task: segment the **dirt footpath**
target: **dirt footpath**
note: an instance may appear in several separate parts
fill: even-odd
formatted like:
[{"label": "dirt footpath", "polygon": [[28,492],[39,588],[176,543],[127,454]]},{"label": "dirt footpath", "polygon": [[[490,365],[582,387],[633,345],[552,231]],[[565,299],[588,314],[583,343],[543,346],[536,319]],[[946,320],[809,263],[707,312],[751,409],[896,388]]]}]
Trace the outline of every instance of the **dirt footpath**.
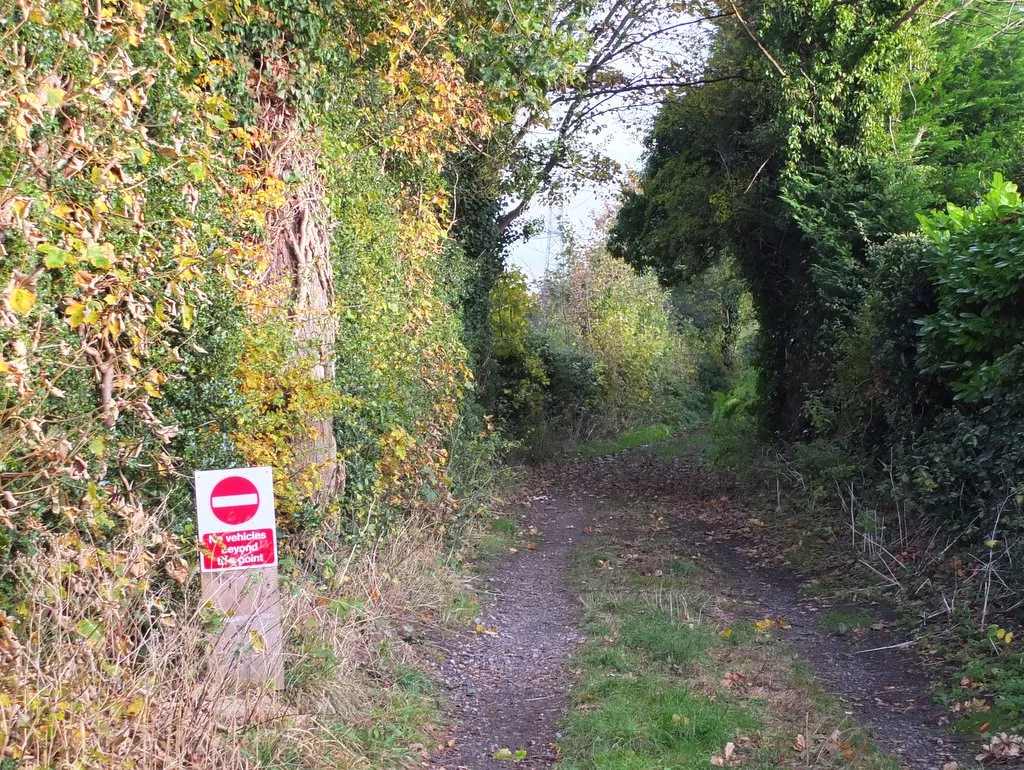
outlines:
[{"label": "dirt footpath", "polygon": [[570,684],[569,661],[583,638],[574,625],[579,613],[579,601],[567,585],[566,572],[585,522],[591,517],[595,498],[572,488],[553,495],[534,493],[513,513],[522,534],[529,539],[487,578],[488,597],[477,619],[477,629],[445,641],[447,657],[438,674],[453,706],[451,717],[457,725],[454,747],[440,753],[434,760],[435,768],[480,770],[511,767],[509,762],[493,758],[504,756],[504,749],[519,760],[518,767],[549,767],[555,759],[559,720],[567,709]]},{"label": "dirt footpath", "polygon": [[829,690],[837,694],[852,717],[869,730],[881,748],[899,757],[908,768],[934,769],[954,759],[964,762],[972,752],[952,744],[937,724],[940,715],[929,694],[929,674],[912,648],[890,647],[906,640],[881,627],[852,639],[827,632],[820,624],[825,607],[801,596],[799,576],[749,556],[758,551],[758,530],[743,526],[758,515],[738,502],[739,491],[721,474],[711,473],[686,456],[664,460],[645,448],[594,460],[566,463],[532,475],[525,501],[512,515],[535,548],[519,547],[486,578],[491,595],[478,617],[482,631],[463,633],[444,642],[447,657],[438,674],[452,704],[455,746],[435,755],[432,766],[455,770],[489,770],[511,766],[493,757],[525,758],[519,767],[549,767],[557,760],[558,724],[568,705],[569,660],[584,638],[574,625],[580,605],[566,578],[571,556],[586,527],[597,522],[602,506],[658,506],[664,513],[666,535],[677,539],[679,554],[695,559],[719,580],[722,592],[732,597],[738,616],[785,618],[792,627],[784,638]]}]

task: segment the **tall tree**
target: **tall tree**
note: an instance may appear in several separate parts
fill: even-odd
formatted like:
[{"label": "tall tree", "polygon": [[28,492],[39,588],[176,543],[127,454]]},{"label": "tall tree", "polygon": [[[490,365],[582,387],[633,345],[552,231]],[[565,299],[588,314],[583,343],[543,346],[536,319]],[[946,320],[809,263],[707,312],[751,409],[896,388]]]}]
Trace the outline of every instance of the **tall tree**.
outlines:
[{"label": "tall tree", "polygon": [[677,281],[726,252],[735,255],[751,286],[762,327],[760,366],[769,425],[795,436],[803,430],[802,407],[806,395],[826,382],[835,350],[864,296],[870,244],[910,226],[921,195],[918,175],[897,136],[904,84],[921,77],[914,63],[927,53],[924,43],[930,14],[941,10],[936,2],[877,0],[846,5],[818,0],[769,0],[728,4],[735,15],[721,20],[705,81],[739,72],[747,79],[725,84],[706,83],[667,100],[651,137],[648,163],[641,191],[629,196],[613,235],[613,247],[636,264],[655,268],[666,282]]}]

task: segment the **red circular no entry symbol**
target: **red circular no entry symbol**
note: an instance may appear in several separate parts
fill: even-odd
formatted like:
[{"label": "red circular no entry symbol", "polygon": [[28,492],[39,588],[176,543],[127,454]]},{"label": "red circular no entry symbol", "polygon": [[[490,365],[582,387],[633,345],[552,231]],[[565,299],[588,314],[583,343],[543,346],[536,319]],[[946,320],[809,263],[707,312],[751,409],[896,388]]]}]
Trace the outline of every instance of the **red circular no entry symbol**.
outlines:
[{"label": "red circular no entry symbol", "polygon": [[211,493],[210,504],[212,511],[216,518],[229,525],[236,525],[244,523],[253,518],[258,510],[260,501],[258,489],[250,480],[239,476],[233,476],[221,480],[214,487]]}]

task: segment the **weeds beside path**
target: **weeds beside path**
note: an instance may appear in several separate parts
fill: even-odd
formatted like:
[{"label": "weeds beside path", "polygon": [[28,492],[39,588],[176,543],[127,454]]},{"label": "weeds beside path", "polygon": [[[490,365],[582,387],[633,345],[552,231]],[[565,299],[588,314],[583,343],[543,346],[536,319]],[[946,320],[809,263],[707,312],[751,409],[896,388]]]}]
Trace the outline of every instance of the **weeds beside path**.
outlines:
[{"label": "weeds beside path", "polygon": [[[732,483],[664,445],[551,466],[531,476],[520,506],[506,513],[515,523],[516,536],[487,580],[492,595],[472,627],[448,641],[441,677],[453,705],[454,732],[447,747],[434,756],[435,767],[487,770],[509,766],[550,767],[555,761],[572,770],[707,769],[714,766],[858,768],[936,768],[964,757],[937,727],[925,669],[913,650],[898,647],[883,618],[802,598],[797,578],[763,557],[759,515],[742,504]],[[834,633],[849,626],[857,633]]]}]

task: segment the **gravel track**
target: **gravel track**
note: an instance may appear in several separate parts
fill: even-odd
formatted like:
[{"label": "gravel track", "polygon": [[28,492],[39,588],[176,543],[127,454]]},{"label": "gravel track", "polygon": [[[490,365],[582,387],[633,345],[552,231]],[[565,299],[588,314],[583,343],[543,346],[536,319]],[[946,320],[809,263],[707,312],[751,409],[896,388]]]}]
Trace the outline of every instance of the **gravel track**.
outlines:
[{"label": "gravel track", "polygon": [[756,558],[759,550],[771,549],[757,529],[749,530],[744,523],[761,514],[744,506],[735,483],[685,457],[662,459],[644,448],[593,460],[564,463],[530,474],[526,499],[507,514],[519,520],[522,533],[536,527],[536,551],[524,547],[501,562],[486,579],[490,595],[477,620],[496,635],[466,632],[444,640],[445,659],[437,672],[450,700],[454,747],[437,753],[430,766],[450,770],[508,770],[511,764],[492,758],[499,749],[526,750],[525,769],[554,766],[559,724],[567,709],[571,675],[568,662],[584,638],[576,626],[581,604],[566,579],[572,553],[584,536],[583,528],[598,520],[603,506],[655,505],[665,512],[666,535],[677,540],[679,554],[691,557],[707,569],[743,616],[786,618],[792,627],[783,638],[827,688],[838,695],[848,712],[871,732],[880,747],[900,758],[907,768],[935,770],[950,761],[967,759],[967,749],[953,744],[937,724],[941,717],[928,692],[933,675],[913,649],[903,647],[866,652],[906,641],[883,627],[852,639],[823,630],[820,619],[827,607],[803,597],[800,577],[774,560]]}]

